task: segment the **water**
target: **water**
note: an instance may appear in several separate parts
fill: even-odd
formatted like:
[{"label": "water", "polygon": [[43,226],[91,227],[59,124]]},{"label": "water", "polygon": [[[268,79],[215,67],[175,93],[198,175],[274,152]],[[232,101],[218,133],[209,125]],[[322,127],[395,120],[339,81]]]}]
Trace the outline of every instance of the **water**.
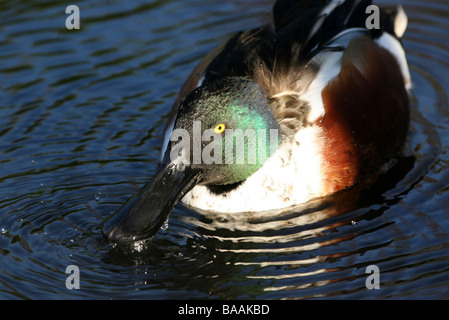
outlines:
[{"label": "water", "polygon": [[[449,115],[448,103],[449,73],[449,3],[442,0],[402,2],[409,17],[409,27],[404,40],[415,88],[414,92],[409,152],[370,190],[361,191],[357,201],[349,194],[328,204],[310,204],[286,215],[224,215],[208,216],[180,205],[176,207],[168,222],[153,240],[125,247],[111,247],[102,240],[100,227],[104,220],[135,192],[155,171],[160,155],[163,127],[178,90],[197,62],[218,43],[235,31],[263,24],[270,10],[271,1],[242,0],[226,1],[195,0],[145,1],[75,1],[81,11],[81,30],[65,29],[65,5],[57,1],[0,1],[0,299],[145,299],[194,298],[257,299],[352,298],[360,299],[391,298],[436,299],[449,298]],[[80,290],[68,290],[65,285],[68,265],[77,265],[80,271]],[[380,271],[380,290],[368,290],[365,285],[369,265],[377,265]]]}]

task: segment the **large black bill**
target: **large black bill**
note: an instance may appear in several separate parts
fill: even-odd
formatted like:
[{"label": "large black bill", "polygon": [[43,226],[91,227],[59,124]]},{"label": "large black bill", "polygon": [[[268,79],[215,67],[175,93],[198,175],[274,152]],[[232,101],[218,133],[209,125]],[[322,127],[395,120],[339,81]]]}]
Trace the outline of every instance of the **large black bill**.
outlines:
[{"label": "large black bill", "polygon": [[125,203],[113,217],[104,224],[102,231],[107,240],[114,243],[135,241],[151,237],[156,233],[165,221],[175,205],[184,194],[188,192],[200,180],[200,171],[194,169],[181,163],[170,162],[166,165],[161,167],[152,180],[142,188]]}]

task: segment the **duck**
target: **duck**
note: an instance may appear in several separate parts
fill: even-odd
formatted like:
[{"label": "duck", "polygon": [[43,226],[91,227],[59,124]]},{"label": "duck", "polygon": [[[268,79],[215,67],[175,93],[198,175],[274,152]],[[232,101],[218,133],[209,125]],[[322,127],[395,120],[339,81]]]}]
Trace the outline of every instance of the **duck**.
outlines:
[{"label": "duck", "polygon": [[[407,17],[402,7],[380,8],[365,0],[276,0],[272,12],[272,21],[259,27],[238,32],[212,50],[199,62],[183,85],[174,103],[166,126],[160,164],[153,178],[138,191],[103,225],[102,232],[109,243],[123,243],[151,238],[160,228],[178,202],[198,210],[239,214],[287,208],[344,191],[373,178],[385,164],[403,150],[408,132],[410,117],[409,99],[412,83],[405,52],[401,40],[407,26]],[[366,20],[378,18],[378,25],[374,27]]]}]

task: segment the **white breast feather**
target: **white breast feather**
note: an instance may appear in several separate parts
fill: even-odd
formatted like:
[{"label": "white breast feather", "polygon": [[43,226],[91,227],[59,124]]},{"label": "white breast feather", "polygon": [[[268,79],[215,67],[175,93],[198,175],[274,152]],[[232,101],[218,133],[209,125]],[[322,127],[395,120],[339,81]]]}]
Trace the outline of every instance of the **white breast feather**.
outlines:
[{"label": "white breast feather", "polygon": [[281,144],[276,153],[255,173],[236,189],[224,195],[218,195],[211,192],[206,186],[196,185],[181,201],[191,206],[206,210],[210,210],[218,212],[236,212],[259,211],[285,208],[296,204],[305,202],[313,198],[324,195],[323,176],[321,170],[322,159],[321,150],[323,143],[321,127],[309,127],[300,130],[291,142]]}]

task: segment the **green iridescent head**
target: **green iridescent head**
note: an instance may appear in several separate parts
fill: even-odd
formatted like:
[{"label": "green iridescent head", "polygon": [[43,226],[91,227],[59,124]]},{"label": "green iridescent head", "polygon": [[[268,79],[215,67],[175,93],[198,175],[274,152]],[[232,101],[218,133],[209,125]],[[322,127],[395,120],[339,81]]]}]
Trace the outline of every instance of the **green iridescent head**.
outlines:
[{"label": "green iridescent head", "polygon": [[238,77],[232,77],[212,82],[198,88],[186,97],[179,109],[171,141],[172,158],[183,154],[183,159],[194,168],[203,171],[201,183],[220,185],[237,183],[246,179],[259,169],[278,147],[281,141],[280,127],[267,103],[266,95],[257,83]]},{"label": "green iridescent head", "polygon": [[134,195],[103,227],[103,233],[109,242],[126,242],[150,237],[157,231],[166,219],[177,202],[197,184],[205,184],[211,187],[226,188],[245,180],[257,171],[278,147],[281,141],[280,127],[268,105],[265,94],[258,84],[242,78],[225,78],[199,87],[189,94],[180,106],[171,136],[161,163],[152,180]]}]

